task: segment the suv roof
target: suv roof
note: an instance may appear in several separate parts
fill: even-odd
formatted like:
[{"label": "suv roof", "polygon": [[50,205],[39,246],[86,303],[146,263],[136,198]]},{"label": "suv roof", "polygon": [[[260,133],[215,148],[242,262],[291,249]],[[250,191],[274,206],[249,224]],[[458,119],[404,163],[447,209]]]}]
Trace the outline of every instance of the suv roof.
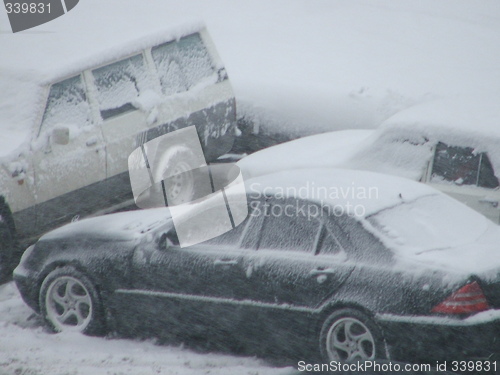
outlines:
[{"label": "suv roof", "polygon": [[189,22],[175,26],[150,29],[146,28],[140,32],[135,28],[115,28],[104,31],[101,29],[95,30],[88,27],[75,33],[59,32],[42,32],[35,36],[31,33],[20,33],[8,38],[0,36],[0,51],[15,51],[15,53],[5,54],[0,61],[0,129],[0,158],[15,152],[22,152],[22,147],[31,138],[34,122],[39,116],[46,99],[46,86],[77,74],[87,69],[100,66],[138,52],[146,48],[179,38],[203,29],[204,25],[200,22]]}]

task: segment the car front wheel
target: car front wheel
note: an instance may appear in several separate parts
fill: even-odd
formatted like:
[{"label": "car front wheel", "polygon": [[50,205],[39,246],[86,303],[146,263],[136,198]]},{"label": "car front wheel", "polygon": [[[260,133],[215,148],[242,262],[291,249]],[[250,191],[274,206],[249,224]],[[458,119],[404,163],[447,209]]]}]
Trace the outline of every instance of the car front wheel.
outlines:
[{"label": "car front wheel", "polygon": [[45,279],[42,284],[39,297],[40,306],[43,317],[51,329],[56,332],[69,331],[75,331],[93,335],[98,335],[104,333],[104,322],[102,305],[96,289],[86,276],[72,267],[66,266],[67,267],[58,268],[51,272]]},{"label": "car front wheel", "polygon": [[370,318],[369,316],[357,310],[346,308],[334,312],[324,321],[320,334],[320,348],[322,359],[327,362],[334,361],[342,361],[342,362],[371,360],[380,359],[385,359],[387,355],[384,341],[380,330]]}]

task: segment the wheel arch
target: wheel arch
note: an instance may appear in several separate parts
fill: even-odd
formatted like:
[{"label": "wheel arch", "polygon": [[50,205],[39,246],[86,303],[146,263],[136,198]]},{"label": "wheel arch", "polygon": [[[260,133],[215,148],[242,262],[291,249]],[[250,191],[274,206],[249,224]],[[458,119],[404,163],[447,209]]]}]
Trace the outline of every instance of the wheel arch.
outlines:
[{"label": "wheel arch", "polygon": [[352,309],[367,315],[380,332],[385,346],[384,350],[387,357],[389,360],[391,357],[388,342],[383,328],[376,319],[376,313],[374,313],[373,309],[363,304],[356,301],[346,300],[340,300],[338,301],[333,301],[325,305],[323,309],[320,311],[311,328],[311,337],[319,337],[323,324],[329,316],[337,311],[344,309]]}]

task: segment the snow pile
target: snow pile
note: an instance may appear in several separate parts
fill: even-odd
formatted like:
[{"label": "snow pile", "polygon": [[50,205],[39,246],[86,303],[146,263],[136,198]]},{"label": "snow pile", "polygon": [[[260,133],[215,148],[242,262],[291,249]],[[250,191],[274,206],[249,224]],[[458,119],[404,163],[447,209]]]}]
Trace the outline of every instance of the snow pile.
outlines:
[{"label": "snow pile", "polygon": [[140,341],[89,337],[75,333],[51,334],[44,329],[40,320],[22,301],[13,282],[0,286],[0,374],[5,375],[31,374],[36,375],[88,375],[152,375],[163,374],[190,375],[209,374],[232,375],[288,375],[297,373],[291,368],[273,368],[256,359],[219,354],[199,354],[181,347],[158,345],[151,341]]}]

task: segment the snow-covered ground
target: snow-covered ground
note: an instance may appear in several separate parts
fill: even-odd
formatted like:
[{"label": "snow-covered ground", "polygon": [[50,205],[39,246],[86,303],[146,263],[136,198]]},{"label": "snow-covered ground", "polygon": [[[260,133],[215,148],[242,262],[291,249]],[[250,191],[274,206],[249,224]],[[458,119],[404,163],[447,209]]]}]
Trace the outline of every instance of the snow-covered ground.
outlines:
[{"label": "snow-covered ground", "polygon": [[292,367],[274,368],[260,359],[219,354],[202,354],[180,347],[161,345],[156,344],[152,341],[143,341],[89,337],[76,333],[52,334],[45,330],[38,316],[34,315],[32,310],[24,304],[13,282],[0,286],[0,375],[151,375],[165,374],[188,375],[214,374],[229,375],[288,375],[297,373]]}]

